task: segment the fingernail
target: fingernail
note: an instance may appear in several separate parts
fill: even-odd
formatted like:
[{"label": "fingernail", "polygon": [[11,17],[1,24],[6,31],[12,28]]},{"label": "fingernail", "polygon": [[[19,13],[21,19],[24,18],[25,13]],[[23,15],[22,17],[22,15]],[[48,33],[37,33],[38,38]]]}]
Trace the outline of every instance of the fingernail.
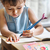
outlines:
[{"label": "fingernail", "polygon": [[12,42],[11,40],[10,42]]},{"label": "fingernail", "polygon": [[19,39],[18,40],[19,42]]},{"label": "fingernail", "polygon": [[16,42],[17,42],[17,41],[16,40]]},{"label": "fingernail", "polygon": [[16,41],[15,40],[15,42],[16,42]]}]

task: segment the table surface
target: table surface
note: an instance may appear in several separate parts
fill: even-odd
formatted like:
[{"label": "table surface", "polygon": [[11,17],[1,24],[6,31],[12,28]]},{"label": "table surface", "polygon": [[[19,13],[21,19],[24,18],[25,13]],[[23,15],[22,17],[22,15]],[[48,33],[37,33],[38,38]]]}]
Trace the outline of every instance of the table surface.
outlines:
[{"label": "table surface", "polygon": [[[13,43],[14,44],[10,44],[19,50],[25,50],[23,46],[24,44],[28,44],[26,43],[17,43],[19,44]],[[50,41],[43,41],[44,44],[49,44],[50,46]]]},{"label": "table surface", "polygon": [[[11,49],[12,49],[15,50],[13,49],[18,50],[25,50],[23,46],[25,44],[30,43],[32,42],[25,42],[23,43],[12,43],[11,45]],[[2,43],[6,43],[3,45],[9,45],[5,47],[10,47],[10,44],[7,44],[6,41],[3,40],[7,38],[2,38]],[[50,46],[50,41],[40,41],[43,42],[45,44],[49,44]]]}]

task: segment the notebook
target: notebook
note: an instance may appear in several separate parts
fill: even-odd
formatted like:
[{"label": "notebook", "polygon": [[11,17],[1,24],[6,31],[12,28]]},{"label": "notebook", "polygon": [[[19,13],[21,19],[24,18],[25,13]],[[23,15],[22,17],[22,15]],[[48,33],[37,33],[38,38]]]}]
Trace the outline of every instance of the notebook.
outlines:
[{"label": "notebook", "polygon": [[38,39],[38,37],[41,41],[50,40],[50,32],[48,31],[44,28],[44,32],[40,35],[34,37]]},{"label": "notebook", "polygon": [[[39,39],[33,37],[29,38],[24,37],[20,37],[19,41],[14,43],[18,43],[22,43],[27,42],[39,41]],[[15,41],[10,42],[10,41],[7,42],[6,39],[2,39],[7,43],[10,44],[14,42]]]},{"label": "notebook", "polygon": [[[46,31],[46,29],[44,29],[44,32],[40,35],[34,37],[28,38],[24,37],[20,37],[19,41],[17,42],[16,42],[14,43],[19,43],[28,42],[40,41],[47,40],[49,39],[50,41],[50,32]],[[5,43],[11,44],[9,43],[13,43],[15,42],[9,42],[11,41]],[[21,35],[19,34],[18,34],[19,36]],[[4,40],[6,41],[5,38]]]}]

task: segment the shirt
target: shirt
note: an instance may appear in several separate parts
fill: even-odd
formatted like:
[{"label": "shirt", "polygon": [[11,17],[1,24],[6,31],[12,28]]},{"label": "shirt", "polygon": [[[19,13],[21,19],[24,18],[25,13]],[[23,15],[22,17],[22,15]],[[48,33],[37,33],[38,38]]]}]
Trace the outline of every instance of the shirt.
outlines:
[{"label": "shirt", "polygon": [[15,18],[11,16],[8,14],[7,13],[5,7],[4,10],[4,14],[6,19],[7,25],[9,30],[16,33],[23,33],[23,31],[27,29],[31,24],[31,23],[28,16],[28,7],[24,7],[23,10],[23,11],[19,16]]}]

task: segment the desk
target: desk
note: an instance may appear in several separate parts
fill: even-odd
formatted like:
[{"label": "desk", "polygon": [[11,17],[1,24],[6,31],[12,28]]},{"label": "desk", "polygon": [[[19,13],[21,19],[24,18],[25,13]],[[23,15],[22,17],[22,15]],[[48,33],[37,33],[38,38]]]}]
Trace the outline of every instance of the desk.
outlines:
[{"label": "desk", "polygon": [[[2,44],[1,42],[2,46],[2,50],[25,50],[23,46],[23,45],[28,43],[29,42],[25,43],[17,43],[7,44],[6,41],[5,41],[2,39],[1,38]],[[50,46],[50,41],[43,41],[44,44],[49,44]]]}]

